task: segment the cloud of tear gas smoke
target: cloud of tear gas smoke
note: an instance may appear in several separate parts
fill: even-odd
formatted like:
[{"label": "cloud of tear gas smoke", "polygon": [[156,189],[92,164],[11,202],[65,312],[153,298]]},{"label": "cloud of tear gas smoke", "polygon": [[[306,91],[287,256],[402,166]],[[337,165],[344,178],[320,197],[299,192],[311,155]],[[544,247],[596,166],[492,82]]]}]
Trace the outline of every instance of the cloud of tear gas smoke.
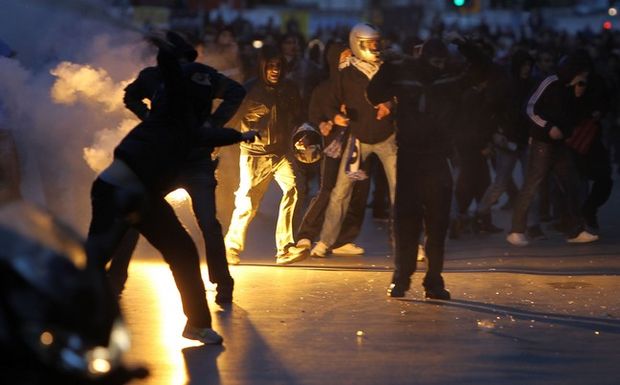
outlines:
[{"label": "cloud of tear gas smoke", "polygon": [[137,124],[137,120],[133,119],[125,119],[115,129],[103,129],[97,132],[92,146],[84,148],[83,155],[85,161],[91,169],[98,173],[107,167],[112,161],[112,150],[127,133]]},{"label": "cloud of tear gas smoke", "polygon": [[4,110],[0,127],[11,130],[17,144],[22,172],[22,192],[25,198],[42,204],[84,234],[90,217],[89,189],[96,173],[111,160],[112,149],[132,126],[133,115],[124,109],[122,102],[122,91],[126,83],[134,77],[142,67],[155,63],[152,49],[146,46],[140,33],[105,20],[98,16],[91,18],[89,12],[84,12],[84,4],[93,7],[106,3],[101,0],[66,0],[50,2],[39,0],[3,0],[0,15],[0,37],[18,53],[14,59],[0,59],[0,97]]},{"label": "cloud of tear gas smoke", "polygon": [[68,62],[63,62],[49,72],[57,78],[51,90],[51,95],[54,102],[61,104],[73,105],[80,99],[87,103],[91,103],[100,104],[108,112],[114,112],[123,109],[123,91],[128,82],[124,81],[116,84],[110,77],[105,69],[101,68],[96,69],[88,65],[80,65]]}]

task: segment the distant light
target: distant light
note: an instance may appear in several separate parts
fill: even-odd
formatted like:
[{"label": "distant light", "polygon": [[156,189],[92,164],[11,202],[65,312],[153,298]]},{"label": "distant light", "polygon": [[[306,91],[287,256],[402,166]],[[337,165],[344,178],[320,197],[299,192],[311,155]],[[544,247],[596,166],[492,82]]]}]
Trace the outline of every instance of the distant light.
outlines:
[{"label": "distant light", "polygon": [[54,340],[53,335],[48,331],[44,331],[40,336],[40,342],[44,345],[48,346],[52,344]]},{"label": "distant light", "polygon": [[108,360],[101,358],[96,358],[90,363],[89,367],[89,371],[94,374],[103,373],[108,373],[111,369],[111,364]]},{"label": "distant light", "polygon": [[613,26],[611,22],[609,21],[605,21],[603,24],[603,29],[607,30],[611,30]]},{"label": "distant light", "polygon": [[263,47],[263,41],[261,40],[255,40],[252,42],[252,46],[257,49],[259,49]]},{"label": "distant light", "polygon": [[465,0],[453,0],[453,4],[458,7],[462,7],[465,3]]},{"label": "distant light", "polygon": [[617,15],[617,9],[613,7],[612,7],[610,8],[609,8],[608,12],[609,16],[613,16],[612,17]]}]

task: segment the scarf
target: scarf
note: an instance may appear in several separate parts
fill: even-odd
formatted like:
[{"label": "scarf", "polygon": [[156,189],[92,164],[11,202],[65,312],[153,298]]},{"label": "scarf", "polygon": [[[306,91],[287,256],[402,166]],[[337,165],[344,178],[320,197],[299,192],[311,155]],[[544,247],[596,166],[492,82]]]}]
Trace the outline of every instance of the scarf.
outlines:
[{"label": "scarf", "polygon": [[[361,72],[365,74],[369,79],[370,81],[373,77],[378,71],[381,63],[373,63],[362,60],[354,56],[348,57],[348,64],[352,65]],[[346,63],[340,66],[345,67],[349,65],[346,64]]]},{"label": "scarf", "polygon": [[349,138],[348,150],[345,168],[345,174],[351,179],[357,181],[365,180],[369,177],[362,168],[361,155],[361,143],[352,133]]}]

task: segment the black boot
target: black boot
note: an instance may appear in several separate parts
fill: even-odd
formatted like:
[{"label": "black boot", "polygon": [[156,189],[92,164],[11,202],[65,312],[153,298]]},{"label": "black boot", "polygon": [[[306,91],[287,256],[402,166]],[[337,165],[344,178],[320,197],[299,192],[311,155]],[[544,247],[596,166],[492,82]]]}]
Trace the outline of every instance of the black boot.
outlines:
[{"label": "black boot", "polygon": [[425,291],[424,295],[426,299],[446,300],[450,300],[451,298],[450,292],[443,287],[437,287],[433,288],[426,288]]}]

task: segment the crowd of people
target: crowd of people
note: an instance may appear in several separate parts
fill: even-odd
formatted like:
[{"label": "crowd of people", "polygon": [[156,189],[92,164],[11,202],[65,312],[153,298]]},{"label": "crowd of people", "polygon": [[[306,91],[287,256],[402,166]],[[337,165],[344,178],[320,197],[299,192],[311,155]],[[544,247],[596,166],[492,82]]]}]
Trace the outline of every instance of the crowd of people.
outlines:
[{"label": "crowd of people", "polygon": [[[91,267],[103,272],[109,260],[108,276],[115,292],[121,293],[138,234],[144,235],[161,253],[173,272],[188,320],[183,336],[207,343],[221,343],[222,339],[212,328],[195,245],[163,196],[179,186],[188,189],[205,241],[210,280],[217,285],[216,303],[232,303],[234,284],[227,265],[241,263],[248,230],[272,179],[282,190],[275,233],[275,262],[282,265],[335,254],[363,255],[365,250],[356,243],[365,215],[370,190],[374,185],[373,216],[389,221],[396,266],[387,293],[391,297],[405,297],[420,256],[428,263],[423,283],[425,298],[450,300],[442,276],[446,238],[458,239],[470,233],[507,233],[506,242],[519,247],[547,237],[540,224],[553,221],[553,228],[565,234],[568,243],[592,243],[599,238],[598,210],[611,196],[614,164],[620,161],[619,101],[620,83],[619,40],[615,32],[568,34],[540,28],[530,34],[490,29],[483,25],[471,31],[446,32],[442,23],[434,24],[429,37],[383,32],[369,23],[360,23],[347,30],[322,31],[308,43],[293,22],[283,34],[272,29],[253,31],[247,23],[239,22],[215,25],[212,37],[193,42],[174,32],[149,35],[159,50],[156,66],[145,68],[125,90],[125,105],[142,121],[116,146],[113,163],[97,177],[92,189],[93,216],[86,247]],[[506,193],[504,208],[513,210],[510,229],[498,227],[491,210]],[[222,214],[231,220],[227,226],[220,225]],[[234,190],[234,204],[220,211],[231,198]],[[514,178],[517,162],[523,178]],[[251,46],[247,36],[263,45]],[[219,146],[219,161],[211,153]]]},{"label": "crowd of people", "polygon": [[[546,43],[522,40],[502,51],[488,30],[464,35],[439,29],[426,40],[399,41],[367,23],[354,25],[345,39],[335,36],[324,43],[316,38],[312,49],[305,50],[304,36],[294,29],[278,36],[264,37],[261,49],[254,48],[254,76],[244,76],[248,62],[236,42],[233,25],[219,29],[213,41],[194,46],[172,31],[158,41],[158,65],[144,70],[126,89],[125,103],[142,121],[115,149],[115,160],[93,184],[93,217],[87,245],[91,262],[101,268],[112,259],[108,274],[114,290],[122,292],[127,266],[138,232],[154,243],[172,268],[189,319],[183,335],[207,343],[221,343],[221,337],[212,329],[203,288],[199,275],[197,250],[163,198],[164,193],[182,185],[191,193],[195,213],[204,235],[211,282],[217,284],[216,302],[224,304],[232,302],[234,283],[226,264],[240,264],[248,230],[271,181],[275,179],[282,192],[275,231],[276,264],[291,264],[309,257],[324,258],[330,253],[363,255],[364,249],[356,243],[365,214],[371,182],[387,202],[395,264],[388,296],[405,297],[421,253],[428,264],[423,283],[425,298],[450,300],[442,275],[446,237],[457,239],[468,233],[503,233],[494,222],[491,208],[507,193],[506,207],[514,210],[506,241],[519,247],[546,236],[540,224],[553,218],[570,243],[586,243],[598,240],[598,210],[609,198],[612,186],[612,155],[617,154],[615,77],[620,74],[614,66],[613,35],[582,36],[568,43],[569,35],[550,34]],[[212,160],[212,148],[241,141],[238,152],[228,153],[238,161],[239,176],[230,221],[225,235],[216,216],[215,187],[217,161]],[[523,180],[519,187],[512,177],[517,163],[521,164]],[[318,184],[316,194],[309,200],[313,180]],[[151,99],[150,110],[142,99]]]}]

